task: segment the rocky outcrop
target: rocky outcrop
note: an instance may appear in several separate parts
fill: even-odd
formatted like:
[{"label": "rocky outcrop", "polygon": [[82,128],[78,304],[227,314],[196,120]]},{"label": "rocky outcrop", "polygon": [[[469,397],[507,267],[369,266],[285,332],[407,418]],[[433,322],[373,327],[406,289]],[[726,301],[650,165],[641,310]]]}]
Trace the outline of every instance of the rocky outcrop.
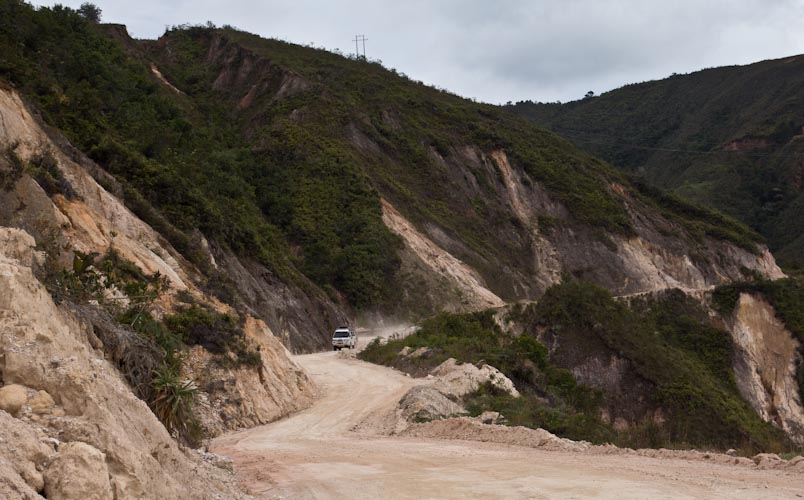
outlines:
[{"label": "rocky outcrop", "polygon": [[405,419],[412,422],[428,421],[466,414],[465,408],[450,399],[437,389],[426,385],[418,385],[410,389],[399,402],[399,406]]},{"label": "rocky outcrop", "polygon": [[426,305],[434,309],[440,308],[452,312],[461,312],[503,306],[503,301],[486,287],[482,277],[473,269],[450,254],[420,232],[407,220],[386,200],[382,200],[383,220],[390,230],[402,238],[405,247],[402,253],[402,274],[424,279],[424,286],[417,286],[408,293],[419,295],[418,300],[422,300],[421,295],[429,296]]},{"label": "rocky outcrop", "polygon": [[75,499],[98,500],[113,500],[114,496],[109,479],[109,471],[105,462],[106,456],[91,445],[78,441],[61,444],[58,453],[48,466],[45,475],[45,492],[48,499],[67,500]]},{"label": "rocky outcrop", "polygon": [[804,444],[804,411],[795,372],[801,362],[800,346],[798,341],[778,318],[773,307],[761,297],[742,293],[731,317],[726,322],[732,335],[735,348],[733,367],[738,388],[743,397],[763,419],[773,423],[786,432],[790,438],[799,444]]},{"label": "rocky outcrop", "polygon": [[430,372],[436,378],[433,387],[446,395],[458,399],[476,390],[483,384],[490,383],[498,389],[514,397],[520,396],[512,381],[497,369],[484,363],[480,368],[470,363],[458,364],[455,359],[449,358]]},{"label": "rocky outcrop", "polygon": [[234,430],[264,424],[309,406],[315,393],[313,384],[304,371],[291,359],[288,351],[261,320],[247,318],[244,327],[246,337],[256,346],[261,357],[261,364],[256,367],[224,368],[203,348],[196,346],[190,352],[186,363],[187,373],[203,391],[196,405],[196,411],[204,428],[214,436],[229,430]]},{"label": "rocky outcrop", "polygon": [[241,497],[230,477],[186,456],[142,400],[135,397],[114,367],[88,344],[88,329],[66,309],[56,306],[27,263],[33,260],[35,242],[31,236],[18,229],[0,228],[0,304],[0,372],[4,386],[15,384],[25,388],[26,402],[18,412],[18,420],[0,411],[6,421],[0,428],[2,463],[11,462],[14,475],[2,475],[0,488],[12,492],[6,498],[25,498],[36,492],[46,491],[49,498],[85,498],[83,486],[75,482],[73,474],[85,474],[94,491],[109,499],[107,485],[115,498],[213,498],[217,495]]},{"label": "rocky outcrop", "polygon": [[[389,199],[383,200],[383,221],[406,242],[401,254],[403,282],[415,283],[406,294],[426,298],[419,307],[439,310],[431,304],[441,304],[448,310],[476,310],[497,305],[497,297],[506,301],[538,298],[550,286],[559,282],[563,274],[602,286],[617,296],[637,295],[674,288],[692,292],[710,289],[718,285],[744,279],[747,271],[771,280],[785,277],[767,248],[761,246],[756,254],[725,240],[707,237],[695,242],[685,236],[685,228],[663,216],[617,183],[611,185],[611,194],[619,198],[628,209],[635,234],[627,236],[578,223],[570,211],[542,185],[510,162],[503,149],[486,154],[474,146],[456,147],[446,159],[433,152],[433,157],[450,177],[457,199],[484,199],[488,211],[507,214],[515,223],[508,228],[508,220],[500,220],[487,236],[493,240],[494,251],[479,251],[457,234],[430,221],[416,226]],[[382,155],[381,149],[364,134],[354,145],[366,154]],[[493,186],[482,187],[478,179],[484,178],[494,180]],[[488,195],[491,188],[497,198]]]}]

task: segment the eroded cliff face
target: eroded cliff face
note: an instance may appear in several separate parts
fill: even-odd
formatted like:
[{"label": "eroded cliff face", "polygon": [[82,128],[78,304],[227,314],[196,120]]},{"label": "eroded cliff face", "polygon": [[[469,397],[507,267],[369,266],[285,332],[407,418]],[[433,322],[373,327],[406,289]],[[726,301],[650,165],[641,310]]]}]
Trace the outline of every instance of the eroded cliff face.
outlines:
[{"label": "eroded cliff face", "polygon": [[[718,285],[744,279],[747,271],[769,279],[785,277],[767,248],[762,247],[757,255],[726,241],[707,237],[695,245],[680,236],[685,230],[629,194],[620,186],[612,183],[611,190],[623,199],[629,210],[636,235],[629,237],[578,224],[564,205],[553,198],[541,184],[532,179],[523,171],[512,166],[502,149],[486,155],[472,145],[455,150],[448,160],[437,158],[453,175],[455,188],[468,199],[482,195],[480,188],[472,181],[482,169],[495,179],[496,200],[488,202],[501,204],[518,222],[516,232],[505,231],[505,221],[499,221],[498,239],[508,247],[500,247],[500,253],[509,252],[514,258],[507,263],[498,255],[481,255],[451,233],[430,222],[418,228],[408,221],[409,230],[401,231],[395,221],[405,217],[386,200],[383,204],[385,224],[405,239],[408,248],[413,248],[411,234],[430,241],[476,276],[474,282],[481,286],[453,287],[453,290],[475,289],[475,294],[488,292],[507,300],[536,299],[550,286],[560,282],[563,274],[605,287],[615,296],[637,295],[675,288],[691,293],[710,289]],[[471,301],[476,309],[489,306],[489,300]],[[458,302],[468,293],[454,292],[452,302]],[[402,268],[415,277],[416,271],[410,265]]]},{"label": "eroded cliff face", "polygon": [[4,498],[37,498],[46,491],[48,498],[88,498],[80,485],[95,485],[94,498],[215,498],[220,496],[242,498],[231,476],[205,463],[190,453],[182,451],[143,401],[135,397],[114,367],[104,359],[104,355],[90,346],[91,329],[63,307],[58,307],[35,277],[32,268],[38,258],[34,252],[35,240],[22,230],[0,227],[0,320],[0,378],[4,393],[20,392],[19,404],[8,405],[8,399],[0,396],[0,435],[5,443],[1,448],[0,496]]},{"label": "eroded cliff face", "polygon": [[404,241],[401,272],[407,278],[402,280],[405,289],[401,299],[410,307],[419,309],[442,310],[453,312],[473,311],[502,306],[505,302],[488,289],[482,277],[473,269],[441,248],[426,236],[422,234],[387,201],[382,199],[383,222]]},{"label": "eroded cliff face", "polygon": [[797,369],[802,361],[799,342],[777,317],[774,308],[760,296],[742,293],[731,317],[726,320],[736,348],[733,365],[736,381],[741,394],[764,420],[771,422],[785,431],[795,443],[804,444],[804,412],[796,376]]}]

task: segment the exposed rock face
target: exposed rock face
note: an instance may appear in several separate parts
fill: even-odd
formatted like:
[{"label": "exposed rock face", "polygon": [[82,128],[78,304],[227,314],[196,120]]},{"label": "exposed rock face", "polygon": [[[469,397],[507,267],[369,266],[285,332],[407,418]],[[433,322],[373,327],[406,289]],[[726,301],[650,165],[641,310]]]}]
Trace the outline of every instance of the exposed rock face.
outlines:
[{"label": "exposed rock face", "polygon": [[112,500],[114,497],[109,479],[109,471],[105,461],[105,455],[94,447],[85,443],[76,441],[67,443],[59,447],[59,452],[53,461],[49,464],[45,474],[45,491],[48,499],[65,500],[77,499],[96,500]]},{"label": "exposed rock face", "polygon": [[476,390],[485,383],[489,383],[514,397],[520,396],[512,381],[501,372],[492,366],[485,364],[479,368],[470,363],[457,364],[456,359],[450,358],[431,371],[432,376],[437,377],[433,387],[444,394],[458,399]]},{"label": "exposed rock face", "polygon": [[776,316],[774,308],[762,298],[742,293],[732,316],[727,322],[736,347],[734,365],[735,379],[741,394],[764,420],[769,421],[781,428],[797,443],[804,444],[804,412],[796,378],[796,369],[801,361],[799,353],[799,343]]},{"label": "exposed rock face", "polygon": [[27,391],[25,387],[17,384],[10,384],[0,388],[0,409],[9,413],[14,416],[20,411],[27,401]]},{"label": "exposed rock face", "polygon": [[39,498],[38,493],[42,491],[44,487],[43,470],[55,453],[55,448],[54,444],[43,431],[18,419],[12,417],[7,413],[0,411],[0,498],[8,499],[25,498]]},{"label": "exposed rock face", "polygon": [[383,220],[389,228],[403,239],[405,247],[402,257],[403,268],[401,272],[405,274],[425,276],[425,284],[409,292],[413,294],[431,295],[427,305],[436,309],[438,305],[445,310],[453,312],[469,311],[502,306],[504,302],[486,287],[482,277],[473,269],[450,254],[420,232],[408,221],[386,200],[382,200]]},{"label": "exposed rock face", "polygon": [[232,369],[222,368],[202,347],[194,347],[191,351],[188,362],[188,373],[204,391],[196,408],[205,429],[216,435],[228,430],[234,430],[264,424],[308,406],[315,394],[314,386],[304,371],[290,358],[287,350],[260,319],[248,318],[244,328],[247,337],[258,346],[262,361],[258,368],[244,367]]},{"label": "exposed rock face", "polygon": [[[32,389],[34,408],[49,407],[49,401],[37,391],[44,391],[52,397],[54,406],[48,415],[28,414],[24,406],[20,421],[0,411],[0,438],[9,445],[0,446],[0,455],[11,461],[14,474],[2,474],[0,490],[11,491],[7,498],[23,498],[46,487],[49,498],[85,498],[79,486],[69,480],[67,471],[79,466],[98,481],[96,492],[105,493],[107,483],[115,498],[214,498],[216,494],[236,498],[240,496],[230,477],[186,456],[143,402],[135,397],[112,365],[87,344],[87,329],[68,312],[56,306],[26,263],[33,259],[34,239],[19,229],[0,228],[0,301],[0,372],[5,385],[16,384]],[[58,464],[40,480],[42,467],[52,458]],[[64,443],[56,450],[46,436]],[[99,453],[106,458],[98,461]],[[62,450],[68,451],[62,460]]]},{"label": "exposed rock face", "polygon": [[[197,297],[203,296],[193,282],[201,274],[177,252],[166,239],[136,216],[116,197],[99,184],[93,176],[115,183],[110,176],[79,152],[71,149],[68,155],[61,150],[72,147],[54,131],[45,132],[15,92],[0,88],[0,144],[18,144],[17,152],[24,160],[44,151],[51,152],[77,197],[71,200],[57,194],[52,200],[33,179],[25,174],[9,192],[0,189],[0,225],[18,227],[26,230],[40,243],[47,243],[70,250],[62,253],[62,265],[71,265],[71,251],[105,253],[111,246],[124,258],[149,274],[158,272],[169,279],[174,290],[186,290]],[[311,295],[297,287],[282,282],[262,265],[241,258],[212,244],[206,246],[211,265],[230,277],[235,286],[237,294],[247,308],[247,312],[263,320],[291,350],[307,352],[326,347],[333,328],[346,322],[344,313],[322,294]]]},{"label": "exposed rock face", "polygon": [[[483,171],[496,182],[497,199],[487,201],[510,213],[518,222],[516,233],[500,231],[496,236],[500,253],[510,254],[509,261],[498,261],[503,255],[482,255],[471,249],[457,236],[432,223],[416,227],[387,200],[383,200],[383,219],[387,226],[405,241],[402,271],[408,281],[415,283],[410,294],[424,290],[431,304],[445,303],[448,310],[475,310],[499,305],[498,299],[536,299],[550,286],[559,282],[563,273],[605,287],[617,296],[635,295],[673,288],[692,292],[743,279],[745,270],[751,270],[768,279],[785,277],[765,247],[756,255],[729,242],[708,237],[695,245],[679,236],[684,230],[629,194],[622,186],[612,183],[611,192],[621,198],[629,210],[636,235],[627,237],[614,233],[601,234],[600,230],[576,223],[570,212],[539,183],[511,164],[503,149],[486,155],[474,146],[458,147],[448,160],[433,154],[454,179],[455,189],[466,198],[488,197],[476,184],[473,172]],[[358,147],[372,155],[379,147],[362,135]]]},{"label": "exposed rock face", "polygon": [[233,253],[219,249],[213,245],[213,253],[220,269],[237,285],[237,290],[249,313],[264,321],[273,333],[290,349],[295,352],[308,352],[329,347],[333,328],[348,323],[345,314],[341,311],[327,298],[323,296],[308,295],[297,287],[284,283],[262,265],[252,260],[238,258]]},{"label": "exposed rock face", "polygon": [[[61,248],[61,265],[72,264],[72,250],[103,253],[112,248],[147,274],[158,272],[167,278],[171,290],[158,306],[168,309],[173,301],[171,294],[183,289],[198,300],[225,309],[194,285],[199,273],[161,235],[139,219],[90,175],[107,175],[53,132],[45,132],[15,92],[0,88],[0,144],[17,144],[16,152],[24,161],[46,150],[51,155],[75,196],[49,195],[26,173],[8,190],[0,190],[0,300],[0,384],[5,384],[5,407],[20,418],[19,425],[0,427],[0,439],[13,442],[16,449],[45,441],[49,436],[64,443],[57,452],[54,444],[46,444],[34,460],[9,460],[8,451],[0,447],[1,466],[0,495],[4,498],[31,498],[46,486],[41,474],[49,460],[57,460],[65,443],[80,442],[102,453],[108,483],[115,498],[185,498],[242,497],[231,477],[217,468],[205,467],[200,459],[186,457],[143,401],[136,398],[104,353],[86,311],[56,306],[43,286],[36,279],[31,269],[42,264],[42,256],[33,250],[36,243]],[[210,412],[202,414],[212,432],[264,423],[307,405],[315,389],[308,378],[289,358],[288,353],[264,322],[247,316],[245,332],[253,344],[260,347],[261,365],[229,372],[203,369],[204,362],[196,367],[209,385],[233,379],[232,387],[221,394],[200,392],[201,408],[206,398]],[[77,498],[62,479],[52,479],[47,496]],[[224,413],[214,406],[221,398],[228,400]],[[292,290],[284,302],[294,307]],[[93,491],[106,495],[104,486],[93,487]],[[52,478],[63,477],[54,469]],[[256,287],[270,286],[258,281]],[[73,463],[66,458],[59,463]]]}]

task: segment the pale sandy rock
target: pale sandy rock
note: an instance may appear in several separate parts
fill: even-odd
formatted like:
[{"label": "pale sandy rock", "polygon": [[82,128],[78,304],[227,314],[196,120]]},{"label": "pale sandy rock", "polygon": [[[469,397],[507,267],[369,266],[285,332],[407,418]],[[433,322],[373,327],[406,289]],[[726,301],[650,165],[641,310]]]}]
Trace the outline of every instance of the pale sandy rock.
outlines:
[{"label": "pale sandy rock", "polygon": [[804,456],[799,456],[794,457],[787,462],[787,468],[800,472],[804,472]]},{"label": "pale sandy rock", "polygon": [[[31,271],[42,257],[34,250],[33,234],[43,242],[55,235],[57,247],[71,249],[62,253],[60,264],[71,265],[71,250],[104,253],[111,247],[146,273],[158,272],[167,277],[172,290],[186,289],[198,300],[213,302],[192,284],[196,272],[163,237],[138,218],[88,174],[89,160],[80,165],[73,154],[64,154],[41,128],[14,91],[0,88],[0,143],[18,143],[17,153],[24,159],[39,151],[51,150],[61,171],[79,197],[48,196],[35,181],[25,174],[11,191],[0,191],[0,376],[4,384],[18,383],[50,395],[36,393],[29,417],[65,441],[81,441],[105,453],[110,484],[116,499],[139,498],[244,498],[229,474],[181,451],[144,402],[136,398],[113,365],[103,358],[102,347],[89,324],[66,307],[57,307]],[[253,425],[274,419],[307,403],[314,391],[304,372],[289,359],[287,352],[265,327],[249,322],[246,333],[261,350],[262,366],[233,373],[241,400],[235,403],[238,426]],[[158,304],[163,310],[170,306],[170,295]],[[28,231],[3,227],[16,226]]]},{"label": "pale sandy rock", "polygon": [[[446,309],[453,311],[477,310],[492,307],[498,307],[503,305],[502,299],[488,289],[482,277],[475,270],[446,251],[432,240],[422,233],[386,200],[382,198],[383,221],[390,230],[402,238],[406,248],[413,259],[417,259],[416,264],[425,268],[433,275],[438,277],[450,291],[448,293],[452,299],[450,304],[445,304]],[[407,259],[403,259],[403,267],[408,265]]]},{"label": "pale sandy rock", "polygon": [[48,466],[45,473],[45,490],[48,499],[57,500],[110,500],[114,498],[109,478],[109,472],[105,460],[105,455],[97,449],[85,443],[79,442],[71,442],[60,445],[58,454]]},{"label": "pale sandy rock", "polygon": [[[20,236],[19,231],[0,227],[0,290],[7,292],[0,294],[0,371],[6,383],[22,383],[34,389],[47,391],[64,412],[54,412],[46,421],[49,430],[66,441],[81,440],[104,453],[110,484],[116,498],[214,498],[218,496],[237,498],[243,496],[223,471],[205,464],[200,459],[192,460],[181,451],[144,402],[136,398],[115,368],[87,343],[87,325],[82,325],[65,309],[56,306],[44,288],[34,277],[31,269],[23,264],[33,251],[32,247],[20,250],[19,246],[5,244]],[[30,436],[17,441],[30,444]],[[35,474],[25,478],[35,483]]]},{"label": "pale sandy rock", "polygon": [[[69,156],[61,152],[37,123],[15,92],[0,89],[0,143],[18,143],[17,153],[24,159],[44,150],[52,152],[60,169],[79,198],[69,200],[58,194],[51,199],[30,178],[24,177],[9,196],[6,206],[0,203],[0,220],[11,217],[5,224],[22,227],[42,237],[56,235],[59,244],[69,244],[70,248],[84,252],[106,252],[112,244],[119,254],[150,274],[158,271],[169,279],[173,287],[183,289],[187,287],[187,266],[183,259],[159,234],[137,217],[120,201],[98,184],[86,170]],[[30,267],[30,260],[22,263]]]},{"label": "pale sandy rock", "polygon": [[796,377],[797,368],[800,361],[799,342],[778,318],[774,309],[763,297],[742,293],[731,317],[725,319],[735,345],[735,355],[733,363],[735,378],[740,393],[763,419],[783,429],[794,442],[804,445],[804,411]]},{"label": "pale sandy rock", "polygon": [[485,411],[475,418],[482,423],[487,424],[502,424],[505,420],[503,416],[499,412],[493,411]]},{"label": "pale sandy rock", "polygon": [[24,386],[16,384],[9,384],[0,388],[0,409],[16,416],[27,402],[27,390]]},{"label": "pale sandy rock", "polygon": [[33,413],[39,415],[47,415],[52,413],[55,403],[50,394],[43,390],[40,390],[30,399],[28,403]]},{"label": "pale sandy rock", "polygon": [[403,397],[399,403],[404,418],[410,421],[427,421],[450,417],[465,414],[466,410],[460,405],[456,403],[437,390],[432,387],[424,385],[419,385],[411,388]]},{"label": "pale sandy rock", "polygon": [[[44,485],[41,471],[55,452],[54,447],[48,440],[47,436],[40,430],[27,423],[12,417],[7,413],[0,411],[0,470],[4,465],[9,469],[5,472],[0,471],[0,493],[6,488],[16,489],[19,493],[24,490],[19,488],[19,484],[25,484],[33,492],[41,492]],[[0,498],[16,498],[12,496],[3,496],[1,493]],[[18,498],[25,498],[24,494]]]},{"label": "pale sandy rock", "polygon": [[234,465],[232,459],[228,457],[210,452],[204,452],[202,456],[205,462],[209,463],[214,466],[232,473],[234,472]]},{"label": "pale sandy rock", "polygon": [[316,393],[316,388],[305,372],[291,358],[289,353],[279,339],[275,337],[263,321],[248,317],[244,325],[244,332],[253,349],[257,349],[262,361],[257,367],[222,368],[209,353],[200,347],[193,347],[186,361],[187,374],[196,381],[202,393],[196,406],[196,412],[206,430],[214,436],[228,430],[235,430],[267,423],[308,406]]},{"label": "pale sandy rock", "polygon": [[446,395],[459,398],[475,390],[486,382],[490,383],[514,397],[521,396],[512,381],[496,368],[486,364],[479,368],[469,363],[458,364],[454,358],[450,358],[430,372],[438,379],[433,383],[433,387]]},{"label": "pale sandy rock", "polygon": [[532,429],[519,426],[511,427],[500,425],[488,425],[468,417],[461,417],[431,421],[426,423],[413,424],[401,434],[405,436],[441,439],[453,439],[489,442],[552,450],[571,451],[580,451],[587,450],[590,446],[586,443],[560,438],[542,429]]},{"label": "pale sandy rock", "polygon": [[432,349],[423,346],[416,349],[410,352],[409,352],[407,356],[411,358],[417,358],[425,356],[432,352]]},{"label": "pale sandy rock", "polygon": [[41,497],[36,490],[26,483],[16,470],[13,469],[10,463],[0,460],[0,498],[7,500],[41,500]]}]

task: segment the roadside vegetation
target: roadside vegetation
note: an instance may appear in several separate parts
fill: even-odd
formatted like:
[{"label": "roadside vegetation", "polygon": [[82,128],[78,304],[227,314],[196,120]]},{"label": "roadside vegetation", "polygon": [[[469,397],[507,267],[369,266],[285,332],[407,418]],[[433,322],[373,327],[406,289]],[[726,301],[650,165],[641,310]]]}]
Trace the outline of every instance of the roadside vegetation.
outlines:
[{"label": "roadside vegetation", "polygon": [[[440,315],[422,323],[421,330],[406,338],[371,344],[360,357],[420,375],[450,356],[462,362],[492,364],[512,379],[523,396],[516,399],[484,386],[464,402],[474,415],[486,410],[500,411],[509,424],[543,428],[564,437],[632,447],[693,447],[724,450],[732,447],[747,455],[761,451],[776,452],[793,450],[781,431],[762,421],[738,393],[731,369],[732,344],[728,333],[713,326],[705,310],[679,291],[669,291],[657,298],[633,300],[628,304],[614,300],[606,290],[579,281],[552,286],[538,303],[513,307],[507,315],[509,335],[500,330],[491,311],[467,315]],[[571,372],[597,357],[605,367],[615,357],[626,363],[621,384],[629,384],[625,390],[642,391],[642,402],[609,392],[602,386],[583,385]],[[604,409],[613,418],[630,416],[628,429],[618,430],[600,417]],[[397,355],[404,346],[431,348],[428,354],[415,358]],[[659,409],[663,418],[655,418]]]}]

